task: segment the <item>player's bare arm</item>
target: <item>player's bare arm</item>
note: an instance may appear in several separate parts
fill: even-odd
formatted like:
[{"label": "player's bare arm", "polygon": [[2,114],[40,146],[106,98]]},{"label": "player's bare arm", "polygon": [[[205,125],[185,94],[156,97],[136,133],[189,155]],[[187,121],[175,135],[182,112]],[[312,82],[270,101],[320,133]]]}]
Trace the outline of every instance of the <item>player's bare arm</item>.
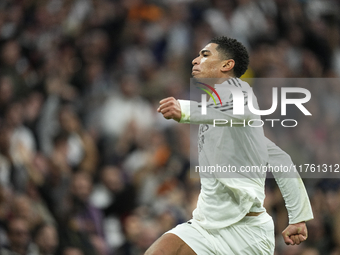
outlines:
[{"label": "player's bare arm", "polygon": [[168,97],[160,101],[160,105],[158,109],[156,110],[159,112],[167,119],[173,119],[178,122],[180,121],[181,117],[181,107],[179,103],[176,99],[172,97]]},{"label": "player's bare arm", "polygon": [[299,222],[301,223],[291,224],[282,232],[282,235],[286,244],[289,245],[295,245],[295,244],[299,245],[299,244],[307,239],[308,235],[306,224],[305,222]]}]

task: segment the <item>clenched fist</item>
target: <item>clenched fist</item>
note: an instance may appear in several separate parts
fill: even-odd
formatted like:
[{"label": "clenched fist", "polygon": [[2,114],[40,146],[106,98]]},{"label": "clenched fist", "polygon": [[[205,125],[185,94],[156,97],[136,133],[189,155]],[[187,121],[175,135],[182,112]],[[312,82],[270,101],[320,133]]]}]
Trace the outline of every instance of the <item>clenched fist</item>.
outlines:
[{"label": "clenched fist", "polygon": [[163,114],[164,118],[169,119],[173,119],[179,122],[181,118],[181,108],[179,103],[176,99],[172,97],[168,97],[160,101],[160,105],[157,111]]},{"label": "clenched fist", "polygon": [[302,242],[306,240],[308,236],[307,228],[305,222],[299,222],[301,223],[291,224],[282,232],[282,233],[284,240],[287,245],[293,245],[297,244],[298,245]]}]

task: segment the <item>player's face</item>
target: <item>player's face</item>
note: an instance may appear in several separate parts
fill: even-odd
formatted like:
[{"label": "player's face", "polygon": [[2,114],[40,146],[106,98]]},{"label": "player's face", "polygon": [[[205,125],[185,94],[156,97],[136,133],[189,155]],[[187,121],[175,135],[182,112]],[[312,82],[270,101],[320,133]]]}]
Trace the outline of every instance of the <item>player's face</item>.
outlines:
[{"label": "player's face", "polygon": [[216,49],[218,45],[214,43],[210,43],[204,47],[200,52],[198,56],[192,62],[193,65],[192,72],[193,77],[198,78],[220,78],[222,74],[220,70],[220,68],[222,61],[219,56],[219,52]]}]

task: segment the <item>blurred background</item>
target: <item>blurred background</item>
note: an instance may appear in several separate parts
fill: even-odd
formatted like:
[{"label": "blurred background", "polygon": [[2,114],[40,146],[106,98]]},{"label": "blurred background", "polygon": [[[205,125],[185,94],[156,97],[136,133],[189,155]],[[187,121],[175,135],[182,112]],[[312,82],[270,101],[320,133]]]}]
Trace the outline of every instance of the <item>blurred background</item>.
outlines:
[{"label": "blurred background", "polygon": [[[0,0],[0,240],[1,254],[80,255],[141,255],[162,234],[176,225],[190,219],[200,190],[199,179],[190,178],[190,135],[196,139],[196,134],[190,134],[190,127],[165,120],[156,110],[160,99],[170,96],[181,99],[188,99],[191,62],[206,43],[217,34],[239,39],[250,52],[250,66],[244,78],[274,78],[281,77],[338,78],[340,74],[340,20],[339,1],[315,0],[157,0]],[[308,223],[309,239],[299,246],[285,246],[280,232],[288,225],[287,211],[274,179],[267,179],[265,206],[276,224],[276,255],[340,255],[340,183],[338,179],[304,179],[312,203],[315,219]],[[313,117],[302,121],[293,131],[285,133],[266,129],[266,134],[291,155],[295,163],[340,164],[340,86],[338,81],[328,86],[312,86],[311,93],[316,98],[307,108],[313,108]],[[255,87],[265,95],[267,91]]]}]

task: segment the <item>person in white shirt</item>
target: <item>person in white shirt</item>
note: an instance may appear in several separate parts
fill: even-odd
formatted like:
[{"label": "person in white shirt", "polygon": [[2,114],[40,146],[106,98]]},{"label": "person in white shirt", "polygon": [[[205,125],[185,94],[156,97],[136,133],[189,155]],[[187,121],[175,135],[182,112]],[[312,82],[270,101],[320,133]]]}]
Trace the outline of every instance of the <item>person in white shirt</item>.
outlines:
[{"label": "person in white shirt", "polygon": [[[239,122],[261,118],[250,112],[248,107],[244,107],[245,115],[233,115],[233,103],[230,91],[234,85],[246,92],[252,90],[249,85],[238,78],[248,69],[249,57],[244,46],[236,40],[228,37],[218,37],[213,39],[200,52],[198,57],[193,60],[192,74],[195,79],[212,78],[219,80],[226,89],[215,87],[221,97],[222,105],[217,107],[213,104],[207,104],[207,115],[200,114],[202,105],[196,102],[176,99],[172,97],[161,100],[158,110],[166,119],[172,119],[181,123],[200,124],[199,133],[199,166],[232,165],[238,169],[242,166],[263,166],[267,165],[276,166],[280,165],[287,166],[293,164],[289,155],[265,137],[262,127],[240,126],[230,126],[231,121]],[[263,206],[264,198],[265,172],[259,172],[247,177],[244,173],[236,173],[230,176],[223,174],[215,173],[209,178],[201,174],[201,190],[196,208],[193,213],[193,219],[186,223],[181,224],[166,233],[161,237],[146,251],[146,255],[167,254],[187,255],[196,254],[200,255],[211,254],[274,254],[275,243],[273,222]],[[299,244],[307,239],[307,228],[305,222],[314,218],[311,207],[303,182],[297,173],[290,173],[289,178],[284,178],[284,173],[273,173],[285,201],[289,217],[289,225],[282,233],[285,243],[293,245]],[[224,126],[214,126],[214,119],[223,119],[229,121]],[[258,107],[256,97],[251,93],[254,108]],[[245,94],[245,100],[250,95]]]}]

